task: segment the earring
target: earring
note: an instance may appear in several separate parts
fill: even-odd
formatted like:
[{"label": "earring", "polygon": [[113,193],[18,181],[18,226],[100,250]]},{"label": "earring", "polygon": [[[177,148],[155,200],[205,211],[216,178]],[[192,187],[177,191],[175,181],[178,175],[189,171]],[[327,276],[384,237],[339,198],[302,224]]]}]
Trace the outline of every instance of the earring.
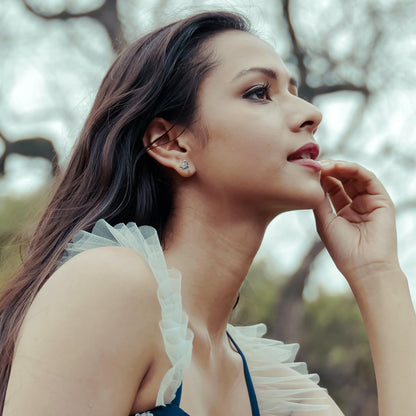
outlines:
[{"label": "earring", "polygon": [[188,161],[187,160],[183,160],[180,165],[179,168],[183,170],[185,170],[189,169],[190,166]]}]

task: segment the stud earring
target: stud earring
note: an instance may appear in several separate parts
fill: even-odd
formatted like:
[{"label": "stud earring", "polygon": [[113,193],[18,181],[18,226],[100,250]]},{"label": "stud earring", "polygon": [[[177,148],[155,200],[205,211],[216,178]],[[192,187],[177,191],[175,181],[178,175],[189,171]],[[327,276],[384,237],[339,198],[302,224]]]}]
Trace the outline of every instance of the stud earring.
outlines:
[{"label": "stud earring", "polygon": [[186,160],[182,160],[182,161],[179,167],[181,168],[179,169],[185,170],[189,169],[190,166],[188,161]]}]

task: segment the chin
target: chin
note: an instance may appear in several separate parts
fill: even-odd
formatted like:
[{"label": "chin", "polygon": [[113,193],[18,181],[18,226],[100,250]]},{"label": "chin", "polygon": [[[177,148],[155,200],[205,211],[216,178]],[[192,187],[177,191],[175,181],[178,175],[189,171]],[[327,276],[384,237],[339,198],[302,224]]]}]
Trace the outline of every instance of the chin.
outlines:
[{"label": "chin", "polygon": [[313,209],[317,208],[325,199],[326,198],[326,194],[322,188],[321,188],[319,193],[317,193],[311,201],[311,205],[310,208]]},{"label": "chin", "polygon": [[326,196],[325,193],[321,187],[318,189],[310,189],[307,191],[297,193],[297,197],[286,203],[282,204],[280,212],[289,211],[310,209],[314,209],[318,207],[324,200]]}]

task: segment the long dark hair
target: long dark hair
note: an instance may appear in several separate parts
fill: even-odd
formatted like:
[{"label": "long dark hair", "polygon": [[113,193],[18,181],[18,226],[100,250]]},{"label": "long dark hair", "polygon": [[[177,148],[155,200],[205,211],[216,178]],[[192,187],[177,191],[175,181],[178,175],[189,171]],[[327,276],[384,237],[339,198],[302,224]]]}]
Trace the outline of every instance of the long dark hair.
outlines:
[{"label": "long dark hair", "polygon": [[91,111],[74,149],[72,157],[36,230],[21,269],[9,282],[4,289],[0,303],[0,412],[3,408],[15,343],[22,321],[36,294],[55,270],[66,246],[78,230],[90,230],[98,219],[103,218],[111,224],[133,221],[139,225],[146,224],[155,227],[162,239],[166,222],[172,210],[173,192],[171,183],[155,160],[148,155],[143,144],[143,136],[150,122],[157,116],[187,128],[193,121],[197,111],[197,91],[203,79],[215,64],[214,58],[203,47],[205,41],[225,30],[249,31],[249,25],[245,18],[230,12],[205,12],[179,21],[152,32],[132,44],[118,56],[102,82]]}]

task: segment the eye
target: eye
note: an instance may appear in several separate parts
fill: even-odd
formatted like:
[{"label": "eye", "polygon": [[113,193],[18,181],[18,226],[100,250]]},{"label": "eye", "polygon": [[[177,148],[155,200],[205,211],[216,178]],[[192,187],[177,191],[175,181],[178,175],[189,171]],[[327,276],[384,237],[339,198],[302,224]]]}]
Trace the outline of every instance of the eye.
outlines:
[{"label": "eye", "polygon": [[258,85],[250,89],[243,94],[243,98],[252,100],[259,101],[271,100],[270,93],[270,84],[271,83],[267,82],[260,85]]}]

